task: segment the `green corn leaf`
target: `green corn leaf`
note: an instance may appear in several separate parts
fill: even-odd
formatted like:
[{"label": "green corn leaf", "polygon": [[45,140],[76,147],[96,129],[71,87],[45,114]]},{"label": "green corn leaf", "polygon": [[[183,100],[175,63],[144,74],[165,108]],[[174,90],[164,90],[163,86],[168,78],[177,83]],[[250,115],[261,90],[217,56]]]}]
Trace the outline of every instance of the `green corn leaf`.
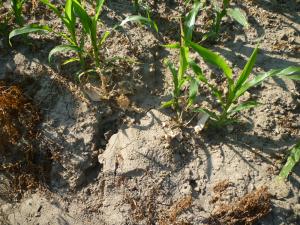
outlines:
[{"label": "green corn leaf", "polygon": [[[288,67],[284,69],[274,69],[262,74],[256,76],[256,77],[249,81],[243,84],[240,89],[236,91],[235,96],[233,100],[234,101],[246,91],[250,88],[255,86],[259,84],[264,80],[268,78],[273,76],[284,77],[296,80],[300,80],[300,67]],[[295,73],[299,73],[299,74],[293,74]]]},{"label": "green corn leaf", "polygon": [[244,110],[256,107],[257,106],[261,104],[255,101],[248,101],[243,103],[242,103],[228,110],[228,115],[230,115],[241,111]]},{"label": "green corn leaf", "polygon": [[181,46],[180,43],[170,43],[172,44],[161,45],[164,47],[170,49],[180,49]]},{"label": "green corn leaf", "polygon": [[75,15],[73,9],[73,0],[68,0],[66,1],[65,10],[65,16],[62,20],[71,35],[72,42],[76,43],[77,42],[76,33],[75,29],[76,21]]},{"label": "green corn leaf", "polygon": [[103,7],[103,5],[105,1],[106,0],[98,0],[97,2],[96,13],[93,19],[93,20],[97,21],[99,17]]},{"label": "green corn leaf", "polygon": [[68,59],[63,62],[62,65],[66,65],[73,62],[77,62],[81,60],[77,57],[73,57],[73,58]]},{"label": "green corn leaf", "polygon": [[102,36],[98,44],[98,48],[100,48],[104,43],[108,37],[111,33],[110,31],[105,31],[105,32]]},{"label": "green corn leaf", "polygon": [[234,9],[229,8],[228,10],[227,8],[227,15],[239,23],[244,27],[247,28],[249,26],[246,15],[238,8],[234,8]]},{"label": "green corn leaf", "polygon": [[209,50],[197,44],[192,42],[188,42],[189,44],[192,48],[194,50],[206,61],[211,64],[216,66],[222,70],[225,74],[229,83],[231,89],[233,84],[232,75],[232,71],[228,65],[227,64],[224,58]]},{"label": "green corn leaf", "polygon": [[10,32],[9,37],[9,43],[12,37],[13,38],[14,36],[18,36],[18,35],[31,33],[38,32],[50,32],[51,30],[51,28],[47,26],[41,25],[31,24],[33,25],[28,25],[21,28],[16,29]]},{"label": "green corn leaf", "polygon": [[208,80],[207,79],[204,75],[201,68],[192,60],[189,60],[189,65],[193,71],[196,75],[198,80],[199,80],[207,84],[208,84]]},{"label": "green corn leaf", "polygon": [[48,56],[48,61],[51,62],[52,56],[57,53],[59,52],[63,52],[72,51],[79,52],[81,51],[79,47],[71,45],[59,45],[57,46],[51,50]]},{"label": "green corn leaf", "polygon": [[192,40],[192,36],[196,20],[197,15],[200,9],[201,4],[200,1],[201,0],[196,0],[193,5],[193,7],[191,11],[189,12],[185,18],[184,25],[184,39],[188,41],[190,41]]},{"label": "green corn leaf", "polygon": [[169,100],[171,101],[163,102],[162,104],[162,108],[168,108],[173,106],[174,104],[174,100]]},{"label": "green corn leaf", "polygon": [[253,52],[247,63],[244,68],[237,81],[234,88],[234,92],[236,92],[246,81],[249,77],[251,73],[253,68],[256,61],[258,51],[258,47],[257,45]]},{"label": "green corn leaf", "polygon": [[199,109],[195,109],[194,112],[200,112],[205,113],[209,115],[211,119],[215,120],[219,120],[219,118],[216,113],[213,112],[209,110],[202,108],[197,108]]},{"label": "green corn leaf", "polygon": [[192,77],[190,81],[189,92],[188,104],[189,106],[193,105],[194,102],[198,92],[198,88],[199,84],[198,80]]},{"label": "green corn leaf", "polygon": [[291,75],[286,77],[290,79],[292,80],[295,80],[300,81],[300,74],[296,74],[298,75]]},{"label": "green corn leaf", "polygon": [[184,78],[183,80],[185,74],[188,67],[189,55],[188,57],[189,51],[188,47],[181,47],[180,50],[180,66],[178,72],[178,78],[179,86],[180,88],[182,84],[183,86],[184,80]]},{"label": "green corn leaf", "polygon": [[165,63],[168,67],[170,70],[172,74],[174,86],[174,95],[177,96],[180,90],[179,89],[179,83],[177,73],[178,75],[178,73],[175,68],[173,64],[168,60]]},{"label": "green corn leaf", "polygon": [[91,18],[87,13],[80,3],[76,0],[72,0],[75,11],[77,14],[82,24],[84,30],[86,34],[91,34],[92,23],[92,19]]},{"label": "green corn leaf", "polygon": [[245,83],[236,91],[235,96],[233,100],[233,102],[238,99],[238,97],[245,93],[248,89],[255,86],[259,84],[264,80],[268,78],[277,74],[281,71],[279,70],[271,70],[267,72],[256,76],[256,77],[249,81],[248,81]]},{"label": "green corn leaf", "polygon": [[150,19],[142,16],[136,15],[132,16],[129,16],[123,20],[120,24],[114,27],[114,29],[115,29],[120,26],[123,27],[126,23],[131,22],[141,22],[149,25],[154,29],[155,29],[156,32],[158,32],[158,28],[156,23]]},{"label": "green corn leaf", "polygon": [[290,156],[288,158],[286,163],[281,170],[279,177],[283,178],[287,178],[289,174],[297,163],[300,161],[300,142],[298,142],[291,150]]},{"label": "green corn leaf", "polygon": [[49,2],[49,0],[40,0],[41,2],[49,7],[62,21],[63,19],[63,17],[57,7]]},{"label": "green corn leaf", "polygon": [[280,71],[276,76],[280,77],[284,77],[294,80],[300,80],[300,67],[290,66],[292,67],[287,67],[287,68]]},{"label": "green corn leaf", "polygon": [[222,97],[222,93],[215,87],[209,83],[207,78],[204,75],[200,67],[192,60],[190,60],[189,63],[190,68],[191,68],[196,75],[198,80],[203,82],[208,85],[213,94],[218,100],[221,104],[222,106],[224,105]]},{"label": "green corn leaf", "polygon": [[65,14],[67,18],[71,21],[73,16],[72,9],[72,2],[74,1],[70,0],[67,0],[65,6]]}]

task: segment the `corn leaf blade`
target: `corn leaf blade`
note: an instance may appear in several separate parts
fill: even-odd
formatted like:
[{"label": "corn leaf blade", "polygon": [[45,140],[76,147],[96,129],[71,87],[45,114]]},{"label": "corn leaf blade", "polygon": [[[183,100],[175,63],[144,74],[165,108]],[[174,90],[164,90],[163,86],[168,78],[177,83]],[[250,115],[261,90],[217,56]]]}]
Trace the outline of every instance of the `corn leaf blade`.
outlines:
[{"label": "corn leaf blade", "polygon": [[164,108],[168,108],[173,106],[174,105],[174,101],[172,98],[172,100],[165,102],[163,102],[161,107]]},{"label": "corn leaf blade", "polygon": [[89,34],[91,33],[92,21],[92,20],[80,3],[76,0],[73,0],[73,3],[75,11],[77,14],[82,24],[83,28],[85,32],[85,33]]},{"label": "corn leaf blade", "polygon": [[180,49],[181,45],[180,47],[180,43],[170,43],[172,44],[161,45],[164,47],[170,49]]},{"label": "corn leaf blade", "polygon": [[279,172],[279,177],[283,178],[287,178],[289,174],[297,163],[300,161],[300,142],[298,142],[291,150],[290,156],[288,158],[286,163],[281,170],[280,174]]},{"label": "corn leaf blade", "polygon": [[238,8],[233,8],[235,9],[230,8],[228,9],[227,10],[227,15],[232,18],[232,19],[236,21],[244,27],[247,28],[249,26],[246,15]]},{"label": "corn leaf blade", "polygon": [[177,93],[179,93],[179,86],[178,75],[177,77],[178,73],[175,68],[173,64],[168,60],[164,63],[168,66],[168,67],[172,74],[173,81],[174,85],[174,94],[176,97]]},{"label": "corn leaf blade", "polygon": [[284,77],[294,80],[300,80],[300,67],[292,66],[290,66],[285,69],[281,70],[277,75],[279,77]]},{"label": "corn leaf blade", "polygon": [[190,81],[189,91],[188,106],[194,105],[193,104],[194,102],[198,92],[199,81],[196,79],[192,77]]},{"label": "corn leaf blade", "polygon": [[111,33],[110,31],[105,31],[101,38],[100,39],[99,43],[98,44],[98,48],[100,48],[105,42],[108,37]]},{"label": "corn leaf blade", "polygon": [[232,76],[232,71],[231,69],[226,62],[224,58],[209,50],[197,44],[192,42],[188,42],[192,49],[196,51],[204,60],[213,65],[221,69],[225,74],[231,87],[233,83]]},{"label": "corn leaf blade", "polygon": [[248,109],[253,108],[261,104],[255,101],[248,101],[246,102],[245,102],[233,107],[234,108],[230,109],[229,108],[228,115],[231,115],[238,112]]},{"label": "corn leaf blade", "polygon": [[196,61],[190,60],[189,59],[189,63],[188,61],[190,67],[196,75],[198,80],[199,80],[207,84],[208,84],[208,80],[207,79],[204,75],[201,68],[194,62]]},{"label": "corn leaf blade", "polygon": [[49,7],[61,20],[63,17],[57,7],[49,2],[49,0],[41,0],[41,2]]},{"label": "corn leaf blade", "polygon": [[256,77],[251,80],[244,83],[239,90],[236,91],[235,96],[233,100],[234,102],[240,96],[245,93],[248,89],[255,86],[259,84],[264,80],[268,78],[277,74],[280,70],[271,70],[267,72],[256,76]]},{"label": "corn leaf blade", "polygon": [[48,61],[51,62],[51,60],[54,54],[63,52],[72,51],[79,52],[81,51],[79,47],[71,45],[59,45],[55,47],[50,51],[50,52],[48,56]]},{"label": "corn leaf blade", "polygon": [[93,19],[93,20],[97,21],[99,17],[103,7],[103,5],[105,1],[106,0],[98,0],[97,2],[96,13]]},{"label": "corn leaf blade", "polygon": [[245,82],[249,77],[251,73],[253,68],[256,61],[258,50],[258,45],[253,52],[247,63],[244,68],[237,81],[234,89],[235,91],[239,90],[239,89]]},{"label": "corn leaf blade", "polygon": [[188,47],[181,47],[180,50],[180,64],[178,72],[178,78],[179,86],[181,86],[182,85],[184,81],[183,81],[184,79],[183,78],[188,67],[189,56],[187,55],[189,55],[189,51]]},{"label": "corn leaf blade", "polygon": [[201,4],[199,0],[196,0],[191,11],[189,12],[185,18],[184,27],[184,36],[185,40],[191,41],[192,40],[192,36],[196,20],[197,15],[200,9]]},{"label": "corn leaf blade", "polygon": [[199,109],[195,109],[194,112],[199,112],[208,114],[210,117],[211,118],[215,120],[218,120],[219,118],[216,113],[212,112],[209,110],[202,108],[197,108]]},{"label": "corn leaf blade", "polygon": [[32,25],[25,26],[21,28],[16,29],[10,32],[9,37],[9,43],[11,39],[12,38],[19,35],[31,33],[38,32],[50,32],[51,30],[51,28],[47,26],[41,25],[32,24]]},{"label": "corn leaf blade", "polygon": [[143,17],[144,16],[135,15],[133,16],[129,16],[123,20],[120,24],[114,27],[114,29],[115,29],[120,26],[123,27],[126,23],[131,22],[142,22],[149,25],[154,29],[155,29],[156,32],[158,32],[158,28],[156,23],[149,18]]}]

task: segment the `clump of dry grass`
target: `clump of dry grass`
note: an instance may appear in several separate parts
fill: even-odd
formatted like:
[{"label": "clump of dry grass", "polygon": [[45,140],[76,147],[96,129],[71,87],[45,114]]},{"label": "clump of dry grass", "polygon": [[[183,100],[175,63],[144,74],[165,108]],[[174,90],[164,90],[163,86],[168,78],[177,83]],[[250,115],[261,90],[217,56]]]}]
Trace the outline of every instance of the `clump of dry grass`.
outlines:
[{"label": "clump of dry grass", "polygon": [[246,195],[237,202],[230,204],[221,204],[215,212],[210,217],[207,222],[209,224],[213,224],[217,225],[226,224],[234,225],[241,224],[252,224],[269,213],[271,209],[270,196],[268,192],[267,187],[262,187]]},{"label": "clump of dry grass", "polygon": [[40,154],[35,146],[36,141],[38,137],[37,126],[39,122],[40,118],[38,110],[28,98],[24,95],[22,90],[19,86],[13,85],[8,85],[3,82],[0,82],[0,151],[0,173],[8,177],[11,194],[11,198],[18,196],[24,191],[30,189],[38,187],[41,180],[45,180],[45,174],[48,169],[50,164],[44,164],[43,160],[40,160]]}]

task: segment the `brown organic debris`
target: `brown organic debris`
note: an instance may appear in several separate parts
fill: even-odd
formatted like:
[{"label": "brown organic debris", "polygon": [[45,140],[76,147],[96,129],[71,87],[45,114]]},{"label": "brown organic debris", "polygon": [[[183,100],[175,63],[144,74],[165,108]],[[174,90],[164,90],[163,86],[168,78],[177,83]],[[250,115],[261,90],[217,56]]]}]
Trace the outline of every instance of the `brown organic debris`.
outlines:
[{"label": "brown organic debris", "polygon": [[49,170],[49,164],[42,164],[41,155],[34,146],[38,136],[36,127],[39,122],[39,114],[36,107],[31,102],[23,93],[21,88],[16,85],[7,85],[3,82],[0,82],[0,164],[0,173],[9,178],[12,195],[17,196],[25,190],[32,189],[39,186],[39,180],[46,180],[45,172]]},{"label": "brown organic debris", "polygon": [[224,204],[220,205],[216,211],[212,215],[208,220],[208,224],[224,225],[225,224],[231,225],[246,224],[251,225],[259,219],[267,215],[271,211],[270,195],[268,192],[267,187],[262,187],[246,195],[239,201],[235,203],[229,204]]},{"label": "brown organic debris", "polygon": [[192,196],[185,196],[173,205],[168,212],[167,215],[162,218],[159,222],[160,225],[165,225],[169,224],[178,225],[183,225],[188,224],[187,222],[183,221],[177,221],[178,216],[184,211],[191,207],[192,201]]},{"label": "brown organic debris", "polygon": [[221,193],[225,191],[228,187],[232,186],[232,183],[230,182],[226,179],[227,180],[223,180],[219,182],[216,184],[215,185],[213,188],[214,193]]}]

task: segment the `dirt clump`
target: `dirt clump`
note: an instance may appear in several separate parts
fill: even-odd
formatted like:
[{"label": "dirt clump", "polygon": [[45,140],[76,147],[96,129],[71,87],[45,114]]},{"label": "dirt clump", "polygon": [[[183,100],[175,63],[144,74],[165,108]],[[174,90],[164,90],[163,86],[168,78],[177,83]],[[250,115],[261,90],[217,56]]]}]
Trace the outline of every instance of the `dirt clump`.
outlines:
[{"label": "dirt clump", "polygon": [[269,213],[271,209],[270,196],[266,187],[262,187],[246,195],[241,199],[237,202],[230,204],[221,204],[208,220],[208,224],[228,224],[232,225],[245,224],[252,224]]}]

